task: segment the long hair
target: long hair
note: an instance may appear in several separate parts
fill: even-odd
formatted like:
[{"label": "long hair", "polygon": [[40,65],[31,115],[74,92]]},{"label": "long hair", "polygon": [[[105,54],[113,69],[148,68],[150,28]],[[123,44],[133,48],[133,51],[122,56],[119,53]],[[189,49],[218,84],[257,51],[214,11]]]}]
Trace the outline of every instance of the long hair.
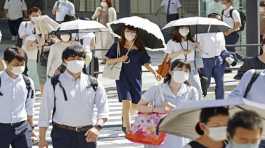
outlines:
[{"label": "long hair", "polygon": [[[181,62],[180,60],[176,60],[172,62],[171,67],[171,73],[176,67],[183,68],[181,67],[186,67],[189,71],[190,73],[191,71],[191,65],[187,63]],[[165,78],[164,81],[164,83],[168,83],[169,84],[170,83],[172,78],[171,74],[168,73]],[[191,84],[187,81],[183,83],[185,83],[185,84],[189,85]]]},{"label": "long hair", "polygon": [[[171,36],[173,37],[171,37],[173,41],[178,42],[176,43],[181,43],[183,38],[184,38],[179,32],[180,27],[176,27],[176,28],[175,32],[174,30]],[[193,42],[195,42],[191,33],[189,31],[189,34],[187,36],[187,40]]]},{"label": "long hair", "polygon": [[138,49],[140,51],[145,51],[145,48],[143,43],[139,36],[139,31],[138,29],[131,26],[124,26],[122,30],[120,45],[121,48],[124,48],[126,42],[125,35],[125,29],[136,31],[136,38],[134,44]]}]

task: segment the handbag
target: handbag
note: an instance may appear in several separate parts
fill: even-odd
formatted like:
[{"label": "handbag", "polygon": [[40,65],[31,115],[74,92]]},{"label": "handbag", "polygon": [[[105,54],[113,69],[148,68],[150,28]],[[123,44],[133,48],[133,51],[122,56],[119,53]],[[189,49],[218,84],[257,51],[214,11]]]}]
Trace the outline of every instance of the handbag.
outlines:
[{"label": "handbag", "polygon": [[[127,133],[126,134],[126,138],[131,141],[137,143],[153,145],[159,145],[163,143],[166,137],[166,134],[162,132],[159,132],[157,131],[158,125],[160,121],[166,114],[164,113],[154,113],[156,112],[148,113],[143,113],[139,112],[132,126],[131,130]],[[161,95],[162,100],[164,100],[164,96],[163,96],[159,85],[159,92]]]},{"label": "handbag", "polygon": [[169,56],[169,54],[167,54],[164,59],[161,65],[158,66],[158,68],[157,73],[163,77],[163,78],[166,77],[166,76],[169,72],[171,68],[171,59],[168,60]]},{"label": "handbag", "polygon": [[48,58],[50,50],[50,46],[43,46],[40,53],[39,57],[39,61],[41,65],[46,67],[48,62]]},{"label": "handbag", "polygon": [[[115,80],[119,80],[120,76],[120,74],[122,66],[122,62],[118,62],[120,63],[110,64],[106,64],[104,68],[103,75],[102,75],[103,77]],[[117,45],[117,59],[120,55],[120,46],[118,42]]]}]

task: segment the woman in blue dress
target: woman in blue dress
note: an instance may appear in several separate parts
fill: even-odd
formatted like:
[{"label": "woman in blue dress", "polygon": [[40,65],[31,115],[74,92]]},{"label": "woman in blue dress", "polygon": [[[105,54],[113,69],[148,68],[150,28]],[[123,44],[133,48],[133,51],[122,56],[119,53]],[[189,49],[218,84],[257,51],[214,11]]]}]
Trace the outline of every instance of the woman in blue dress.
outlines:
[{"label": "woman in blue dress", "polygon": [[[108,51],[106,55],[107,59],[107,64],[113,64],[123,62],[122,66],[119,80],[116,80],[116,84],[118,95],[119,101],[122,102],[122,130],[125,132],[129,131],[131,126],[130,119],[130,112],[132,113],[136,109],[136,105],[141,98],[142,78],[141,79],[142,73],[142,65],[149,71],[153,73],[157,80],[160,80],[161,78],[152,67],[150,63],[151,63],[150,58],[146,51],[143,43],[138,35],[138,29],[131,26],[125,26],[122,32],[121,39],[118,43],[114,43]],[[117,59],[118,45],[120,49],[120,54]]]}]

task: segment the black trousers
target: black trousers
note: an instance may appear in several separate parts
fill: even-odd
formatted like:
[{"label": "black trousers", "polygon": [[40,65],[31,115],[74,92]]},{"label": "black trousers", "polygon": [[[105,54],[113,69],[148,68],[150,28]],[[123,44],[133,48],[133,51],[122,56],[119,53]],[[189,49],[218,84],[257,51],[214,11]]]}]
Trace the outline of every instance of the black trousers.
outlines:
[{"label": "black trousers", "polygon": [[179,19],[179,14],[177,13],[175,14],[167,14],[167,22],[169,22]]},{"label": "black trousers", "polygon": [[23,18],[20,18],[16,20],[8,20],[8,24],[10,32],[13,36],[17,36],[18,34],[18,30],[20,25],[23,20]]},{"label": "black trousers", "polygon": [[25,121],[23,122],[12,125],[0,124],[0,148],[10,148],[10,144],[12,147],[13,148],[32,148],[32,142],[31,138],[32,134],[32,129],[28,123],[28,122]]},{"label": "black trousers", "polygon": [[51,132],[51,135],[53,148],[95,148],[97,147],[95,142],[87,143],[85,139],[85,132],[77,132],[68,130],[54,126]]}]

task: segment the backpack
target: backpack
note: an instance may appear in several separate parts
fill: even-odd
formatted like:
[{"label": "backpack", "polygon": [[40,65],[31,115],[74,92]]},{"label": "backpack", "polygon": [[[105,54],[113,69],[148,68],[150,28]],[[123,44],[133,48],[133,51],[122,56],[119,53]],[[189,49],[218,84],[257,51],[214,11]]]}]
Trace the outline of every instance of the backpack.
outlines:
[{"label": "backpack", "polygon": [[[28,76],[27,78],[27,76],[23,74],[22,77],[23,75],[23,79],[26,85],[27,93],[27,100],[30,96],[31,99],[33,99],[35,94],[34,95],[34,90],[32,89],[31,82],[29,78]],[[0,96],[3,96],[4,95],[1,91],[0,94]],[[0,79],[0,88],[1,86],[1,77]]]},{"label": "backpack", "polygon": [[255,70],[255,71],[252,76],[251,79],[248,84],[243,97],[246,98],[252,87],[254,83],[257,79],[262,71],[260,70]]},{"label": "backpack", "polygon": [[[69,101],[68,100],[65,88],[62,85],[61,81],[59,80],[60,74],[56,75],[51,78],[51,83],[53,88],[54,94],[54,105],[52,114],[53,116],[53,118],[56,110],[56,98],[55,91],[57,84],[60,87],[63,93],[65,101]],[[87,89],[92,87],[95,92],[96,92],[98,87],[98,83],[97,79],[89,75],[88,74],[89,80],[90,85],[86,87],[88,88]]]},{"label": "backpack", "polygon": [[[239,32],[244,30],[245,29],[246,19],[246,14],[243,12],[236,9],[231,9],[229,13],[229,18],[230,16],[233,20],[233,15],[232,14],[234,10],[237,10],[239,12],[241,21],[241,26],[239,30],[237,31]],[[222,12],[222,18],[224,14],[224,9]]]}]

